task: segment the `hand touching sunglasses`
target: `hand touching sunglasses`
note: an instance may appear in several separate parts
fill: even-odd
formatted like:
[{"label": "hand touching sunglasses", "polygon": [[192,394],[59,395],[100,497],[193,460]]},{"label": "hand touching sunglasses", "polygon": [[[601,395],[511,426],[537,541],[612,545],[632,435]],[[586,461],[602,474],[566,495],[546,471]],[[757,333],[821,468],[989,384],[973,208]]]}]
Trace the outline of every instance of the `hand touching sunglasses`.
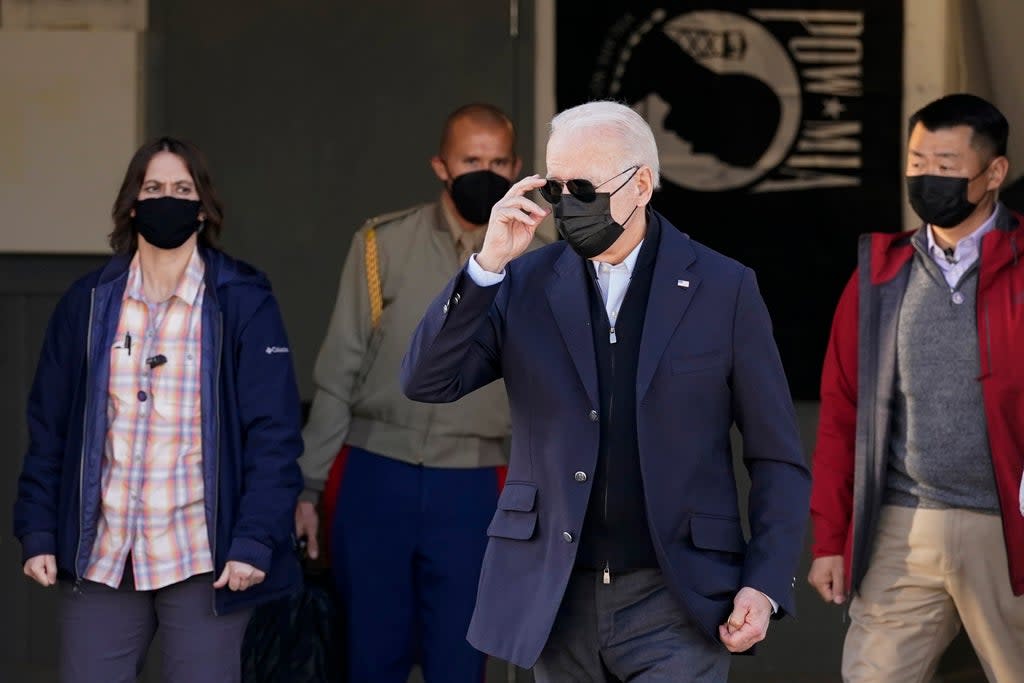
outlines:
[{"label": "hand touching sunglasses", "polygon": [[632,171],[628,178],[609,194],[613,194],[626,185],[639,170],[641,165],[633,165],[608,179],[595,186],[591,181],[584,179],[573,179],[566,181],[550,178],[546,179],[546,184],[539,189],[540,193],[546,201],[553,205],[558,204],[561,200],[564,186],[572,196],[585,203],[591,203],[596,199],[597,189],[628,172]]}]

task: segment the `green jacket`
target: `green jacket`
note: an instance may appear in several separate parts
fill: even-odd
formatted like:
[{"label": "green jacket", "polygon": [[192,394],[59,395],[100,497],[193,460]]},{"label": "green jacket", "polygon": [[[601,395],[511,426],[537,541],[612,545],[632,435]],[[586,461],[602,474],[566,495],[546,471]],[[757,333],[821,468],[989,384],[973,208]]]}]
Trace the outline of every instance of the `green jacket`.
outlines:
[{"label": "green jacket", "polygon": [[[439,201],[368,220],[354,237],[342,271],[336,303],[314,369],[315,394],[309,419],[303,433],[305,449],[299,462],[305,478],[304,500],[316,500],[324,487],[331,465],[344,443],[405,462],[443,468],[491,467],[507,463],[505,441],[512,430],[504,386],[499,380],[470,397],[450,404],[431,405],[412,401],[403,396],[399,382],[399,369],[413,331],[436,294],[460,268],[454,242]],[[365,255],[367,231],[375,227],[383,307],[378,327],[373,328]],[[540,229],[531,250],[548,242]]]}]

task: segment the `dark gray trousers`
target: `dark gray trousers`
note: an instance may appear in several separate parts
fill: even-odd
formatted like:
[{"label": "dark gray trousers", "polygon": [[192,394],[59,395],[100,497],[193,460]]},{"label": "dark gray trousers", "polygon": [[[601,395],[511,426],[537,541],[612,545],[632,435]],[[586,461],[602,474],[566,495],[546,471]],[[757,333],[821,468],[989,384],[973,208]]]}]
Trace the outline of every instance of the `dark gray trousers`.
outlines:
[{"label": "dark gray trousers", "polygon": [[76,588],[70,583],[60,582],[60,679],[62,683],[134,683],[143,667],[148,649],[156,633],[160,634],[163,683],[237,683],[241,681],[240,656],[242,640],[251,614],[250,610],[219,616],[213,614],[213,574],[209,573],[154,591],[134,591],[130,577],[117,589],[85,580]]},{"label": "dark gray trousers", "polygon": [[635,683],[726,683],[730,661],[729,654],[722,644],[711,641],[682,609],[667,587],[659,570],[647,569],[614,575],[611,584],[603,584],[600,572],[578,571],[573,573],[549,639],[534,669],[536,683],[586,683],[620,681]]}]

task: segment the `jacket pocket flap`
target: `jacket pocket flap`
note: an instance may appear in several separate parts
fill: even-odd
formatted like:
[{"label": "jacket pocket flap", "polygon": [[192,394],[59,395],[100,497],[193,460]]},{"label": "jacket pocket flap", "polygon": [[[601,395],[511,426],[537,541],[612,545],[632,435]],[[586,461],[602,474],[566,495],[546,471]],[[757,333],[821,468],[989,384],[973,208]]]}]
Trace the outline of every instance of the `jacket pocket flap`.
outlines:
[{"label": "jacket pocket flap", "polygon": [[500,510],[527,512],[534,510],[537,488],[535,484],[522,482],[506,482],[498,500],[497,507]]},{"label": "jacket pocket flap", "polygon": [[698,548],[744,554],[746,546],[741,525],[739,519],[694,515],[690,521],[690,527],[692,543]]},{"label": "jacket pocket flap", "polygon": [[516,540],[528,540],[533,536],[537,521],[537,512],[525,512],[509,511],[498,509],[487,530],[487,536],[506,538]]}]

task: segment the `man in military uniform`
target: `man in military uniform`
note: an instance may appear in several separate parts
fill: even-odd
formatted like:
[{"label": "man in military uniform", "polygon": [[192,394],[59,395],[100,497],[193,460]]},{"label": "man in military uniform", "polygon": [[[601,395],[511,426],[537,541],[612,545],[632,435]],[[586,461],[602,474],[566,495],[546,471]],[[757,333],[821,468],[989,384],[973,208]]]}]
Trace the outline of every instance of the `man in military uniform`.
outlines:
[{"label": "man in military uniform", "polygon": [[430,163],[443,188],[439,201],[370,220],[356,234],[343,268],[336,303],[314,370],[316,392],[304,436],[305,451],[301,461],[306,486],[295,514],[298,535],[308,538],[310,556],[318,555],[316,503],[328,482],[339,482],[329,538],[331,564],[349,624],[349,674],[351,683],[406,683],[413,661],[420,660],[427,683],[480,683],[485,658],[465,641],[490,522],[503,481],[511,416],[500,381],[460,402],[433,406],[406,399],[399,386],[399,369],[412,332],[434,294],[464,265],[470,254],[480,250],[492,205],[505,195],[520,170],[513,124],[505,114],[491,105],[471,104],[452,112],[444,125],[439,152]]}]

